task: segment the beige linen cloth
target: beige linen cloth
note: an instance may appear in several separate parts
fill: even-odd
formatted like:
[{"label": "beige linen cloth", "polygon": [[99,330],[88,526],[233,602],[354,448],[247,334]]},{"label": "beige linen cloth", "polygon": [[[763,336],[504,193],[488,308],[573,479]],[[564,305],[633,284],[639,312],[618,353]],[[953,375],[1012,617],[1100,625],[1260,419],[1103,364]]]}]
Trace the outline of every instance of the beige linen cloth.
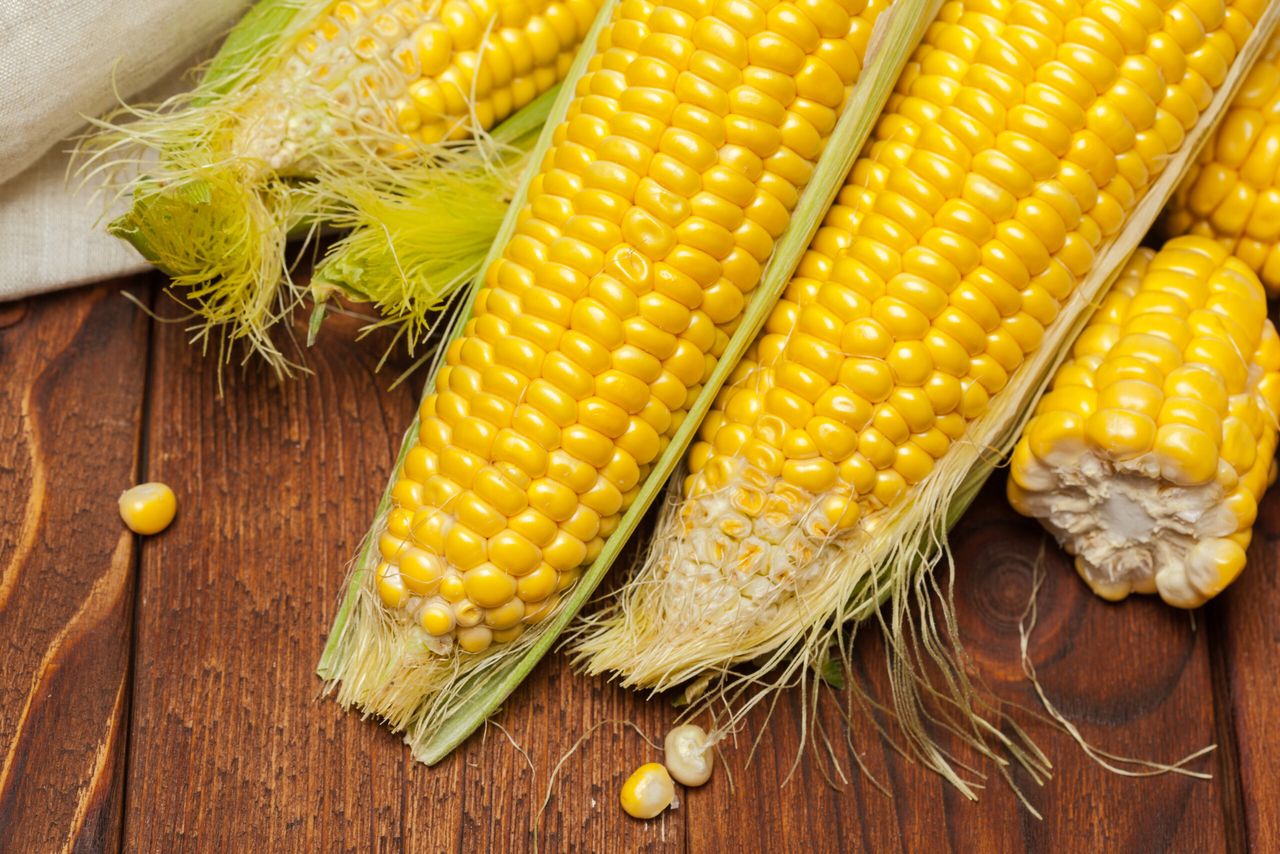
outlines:
[{"label": "beige linen cloth", "polygon": [[148,266],[128,245],[106,234],[99,221],[102,206],[65,179],[71,138],[85,127],[84,116],[98,115],[118,104],[117,96],[130,98],[154,86],[177,92],[182,70],[230,27],[247,5],[246,0],[0,0],[0,301],[142,270]]}]

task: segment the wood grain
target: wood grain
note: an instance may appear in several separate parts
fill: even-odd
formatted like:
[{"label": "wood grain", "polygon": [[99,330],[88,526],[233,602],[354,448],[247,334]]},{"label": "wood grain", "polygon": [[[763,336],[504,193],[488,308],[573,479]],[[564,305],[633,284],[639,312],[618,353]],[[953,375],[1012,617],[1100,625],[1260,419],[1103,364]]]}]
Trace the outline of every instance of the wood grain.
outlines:
[{"label": "wood grain", "polygon": [[[1169,608],[1151,597],[1136,597],[1118,606],[1099,601],[1076,575],[1067,557],[1048,539],[1045,554],[1045,584],[1039,595],[1039,620],[1031,639],[1030,654],[1047,696],[1093,746],[1146,761],[1172,763],[1216,741],[1215,729],[1208,638],[1186,613]],[[1046,820],[1026,825],[1028,846],[1034,849],[1209,851],[1222,848],[1225,830],[1221,803],[1222,753],[1193,762],[1192,768],[1214,774],[1210,782],[1175,774],[1135,779],[1115,775],[1094,763],[1056,726],[1028,724],[1028,716],[1016,714],[1055,763],[1053,780],[1029,798]],[[963,522],[956,538],[958,570],[957,605],[965,644],[995,694],[1032,710],[1041,708],[1018,663],[1018,620],[1028,596],[1035,558],[1044,539],[1039,526],[1014,514],[1003,500],[1003,475],[998,476]]]},{"label": "wood grain", "polygon": [[[529,756],[534,769],[495,725],[434,769],[413,762],[401,741],[324,698],[314,670],[343,585],[345,567],[365,530],[416,402],[416,381],[387,392],[398,366],[373,374],[384,340],[355,341],[359,324],[330,326],[306,358],[315,375],[282,384],[260,371],[226,375],[221,399],[214,367],[188,347],[179,328],[157,327],[153,368],[154,401],[148,428],[149,464],[155,476],[171,482],[182,498],[184,514],[161,542],[143,552],[126,842],[129,849],[169,851],[260,850],[524,850],[534,841],[531,829],[555,764],[596,720],[630,720],[660,739],[662,710],[629,693],[578,678],[555,658],[515,695],[498,721]],[[540,843],[548,851],[646,850],[683,837],[680,813],[651,824],[630,821],[615,805],[617,785],[634,764],[657,757],[633,732],[610,726],[594,732],[564,764],[547,810],[540,817]]]},{"label": "wood grain", "polygon": [[[977,804],[898,752],[876,732],[893,721],[854,710],[847,736],[841,709],[851,693],[830,691],[817,718],[832,747],[802,751],[800,696],[783,694],[771,717],[753,715],[707,788],[681,793],[682,805],[654,823],[629,820],[616,805],[618,786],[635,766],[661,757],[626,721],[657,742],[678,715],[667,697],[648,698],[575,675],[560,656],[549,657],[488,727],[435,769],[414,763],[397,737],[324,699],[313,671],[340,594],[345,562],[355,552],[416,401],[416,382],[388,391],[396,366],[374,375],[382,341],[357,341],[358,322],[330,324],[307,359],[316,374],[284,385],[256,369],[228,369],[221,397],[215,366],[190,348],[180,326],[151,323],[108,288],[0,308],[0,496],[12,522],[0,527],[0,628],[8,654],[0,659],[0,744],[7,765],[0,786],[0,849],[218,851],[375,851],[532,850],[555,851],[724,851],[803,847],[808,852],[952,850],[1260,851],[1280,835],[1273,734],[1280,725],[1274,674],[1280,666],[1276,556],[1280,546],[1280,498],[1264,502],[1248,573],[1198,622],[1144,598],[1112,606],[1093,598],[1051,543],[1031,653],[1048,695],[1094,744],[1124,754],[1168,762],[1216,740],[1225,748],[1197,766],[1216,775],[1208,782],[1170,775],[1142,780],[1117,777],[1089,760],[1066,734],[1036,717],[1040,706],[1018,663],[1018,621],[1030,591],[1041,530],[1011,513],[994,483],[956,531],[955,600],[963,643],[976,673],[1054,762],[1054,776],[1040,789],[1021,772],[1014,779],[1045,818],[1037,821],[987,762],[975,766],[988,775]],[[182,510],[172,529],[140,546],[120,533],[113,497],[138,469],[177,488]],[[855,644],[855,676],[873,697],[887,699],[883,646],[873,626]]]},{"label": "wood grain", "polygon": [[[1007,850],[1222,851],[1225,831],[1218,782],[1169,775],[1143,780],[1120,778],[1089,761],[1065,733],[1012,706],[1041,709],[1019,666],[1018,621],[1028,600],[1041,534],[1036,524],[1016,517],[1003,502],[1000,483],[991,483],[954,534],[956,568],[955,599],[963,645],[990,691],[1054,762],[1054,777],[1039,789],[1024,772],[1015,774],[1017,784],[1044,818],[1036,821],[989,763],[959,752],[989,777],[977,803],[971,803],[933,773],[897,754],[863,714],[852,715],[852,747],[890,795],[886,796],[857,771],[849,746],[836,741],[845,730],[836,708],[842,694],[831,697],[821,717],[849,781],[832,786],[818,771],[820,757],[808,749],[788,781],[792,760],[801,749],[798,700],[792,695],[775,713],[752,764],[729,754],[737,791],[733,796],[723,775],[689,799],[690,851],[723,851],[764,839],[805,841],[815,851]],[[1215,741],[1206,634],[1193,632],[1184,616],[1145,600],[1114,608],[1095,599],[1050,544],[1038,624],[1029,647],[1040,678],[1053,702],[1098,746],[1129,756],[1164,761],[1176,759]],[[874,629],[857,638],[855,666],[859,680],[882,703],[888,698],[883,647]],[[746,726],[750,736],[767,726],[761,713]],[[1216,761],[1209,758],[1196,767],[1218,773]],[[892,720],[879,714],[880,724],[892,730]],[[953,738],[942,742],[961,751]]]},{"label": "wood grain", "polygon": [[381,392],[390,377],[372,378],[375,347],[349,348],[350,330],[339,340],[331,330],[307,356],[314,375],[283,384],[256,363],[243,371],[227,368],[220,396],[216,365],[188,345],[180,327],[160,323],[155,332],[152,369],[153,403],[147,429],[150,471],[177,491],[183,512],[169,532],[142,553],[129,791],[125,820],[126,848],[146,851],[359,850],[400,841],[403,752],[393,737],[318,700],[321,686],[312,671],[339,594],[345,562],[354,552],[393,458],[393,449],[414,408],[411,391]]},{"label": "wood grain", "polygon": [[129,699],[128,683],[134,586],[134,539],[120,521],[115,500],[137,475],[149,321],[120,295],[118,286],[105,285],[68,296],[42,298],[0,307],[0,504],[6,520],[0,527],[0,690],[0,849],[23,852],[116,850],[119,840]]},{"label": "wood grain", "polygon": [[1240,578],[1207,608],[1209,632],[1214,641],[1221,673],[1217,704],[1221,714],[1230,718],[1226,735],[1234,740],[1239,778],[1235,794],[1240,800],[1243,825],[1238,846],[1262,852],[1273,847],[1280,838],[1280,687],[1280,578],[1280,492],[1274,486],[1260,507],[1246,568]]}]

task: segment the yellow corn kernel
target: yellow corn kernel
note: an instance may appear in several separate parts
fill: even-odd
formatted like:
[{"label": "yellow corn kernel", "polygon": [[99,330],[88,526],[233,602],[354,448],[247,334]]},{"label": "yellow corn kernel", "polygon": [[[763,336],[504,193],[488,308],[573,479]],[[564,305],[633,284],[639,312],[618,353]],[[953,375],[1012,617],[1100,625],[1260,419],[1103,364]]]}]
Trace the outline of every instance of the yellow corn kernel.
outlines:
[{"label": "yellow corn kernel", "polygon": [[177,507],[176,497],[171,488],[165,484],[156,482],[147,482],[133,487],[123,492],[118,501],[120,515],[128,528],[137,534],[148,536],[159,533],[168,527],[176,515]]},{"label": "yellow corn kernel", "polygon": [[381,562],[375,570],[377,591],[381,600],[385,607],[394,609],[400,607],[407,601],[409,594],[406,590],[401,575],[395,566],[386,562]]},{"label": "yellow corn kernel", "polygon": [[455,603],[461,601],[466,594],[465,587],[462,576],[454,572],[442,579],[439,588],[439,594],[446,602]]},{"label": "yellow corn kernel", "polygon": [[620,791],[620,802],[623,809],[630,816],[641,819],[651,819],[663,812],[671,804],[675,797],[674,786],[671,776],[663,765],[658,763],[648,763],[641,766],[624,782]]},{"label": "yellow corn kernel", "polygon": [[434,593],[442,576],[444,565],[440,557],[418,548],[409,547],[402,550],[397,557],[397,566],[404,587],[414,594],[420,596],[428,596]]},{"label": "yellow corn kernel", "polygon": [[485,625],[496,631],[508,630],[520,623],[525,615],[525,604],[520,598],[513,598],[499,607],[487,610],[484,619]]},{"label": "yellow corn kernel", "polygon": [[491,629],[482,625],[475,625],[457,629],[456,634],[459,647],[467,653],[480,653],[489,648],[493,641],[493,633]]},{"label": "yellow corn kernel", "polygon": [[505,604],[515,595],[517,586],[515,577],[490,563],[485,563],[468,570],[463,576],[464,587],[468,598],[482,608],[496,608]]},{"label": "yellow corn kernel", "polygon": [[424,630],[434,637],[439,637],[449,634],[454,630],[456,623],[453,609],[443,603],[433,603],[426,606],[422,611],[420,618],[420,622]]},{"label": "yellow corn kernel", "polygon": [[1089,442],[1109,459],[1117,461],[1130,459],[1150,451],[1156,439],[1157,429],[1155,421],[1148,415],[1123,409],[1099,409],[1085,420],[1085,435]]},{"label": "yellow corn kernel", "polygon": [[516,587],[516,592],[520,599],[529,604],[542,601],[555,592],[558,582],[558,574],[554,567],[544,563],[532,572],[518,580]]},{"label": "yellow corn kernel", "polygon": [[559,594],[551,594],[542,600],[531,604],[526,601],[526,610],[523,623],[527,625],[535,625],[553,613],[559,602]]}]

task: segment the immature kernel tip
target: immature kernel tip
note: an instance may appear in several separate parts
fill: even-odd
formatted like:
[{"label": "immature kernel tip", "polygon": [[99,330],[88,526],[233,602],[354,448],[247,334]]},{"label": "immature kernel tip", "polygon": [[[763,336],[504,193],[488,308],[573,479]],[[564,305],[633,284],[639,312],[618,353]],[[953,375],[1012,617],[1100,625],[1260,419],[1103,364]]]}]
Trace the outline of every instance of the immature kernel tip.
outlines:
[{"label": "immature kernel tip", "polygon": [[713,744],[709,742],[707,734],[700,726],[693,724],[685,724],[674,728],[668,732],[664,742],[664,762],[667,769],[675,780],[683,785],[692,787],[701,786],[709,780],[714,766]]}]

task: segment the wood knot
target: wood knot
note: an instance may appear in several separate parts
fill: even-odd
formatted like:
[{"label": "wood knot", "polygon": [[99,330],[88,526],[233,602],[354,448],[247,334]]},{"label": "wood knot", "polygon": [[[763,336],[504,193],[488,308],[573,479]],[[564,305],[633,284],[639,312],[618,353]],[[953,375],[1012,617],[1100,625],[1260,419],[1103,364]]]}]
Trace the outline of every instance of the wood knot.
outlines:
[{"label": "wood knot", "polygon": [[965,560],[957,560],[956,607],[962,641],[989,679],[1015,683],[1023,679],[1020,662],[1020,629],[1033,595],[1037,574],[1043,574],[1043,582],[1037,595],[1035,625],[1031,627],[1031,653],[1036,660],[1055,651],[1062,643],[1070,644],[1070,614],[1080,597],[1074,589],[1074,575],[1051,541],[1043,542],[1043,535],[1034,527],[1020,524],[992,526],[968,551]]},{"label": "wood knot", "polygon": [[973,610],[986,623],[1001,634],[1010,629],[1015,631],[1026,609],[1032,593],[1034,582],[1034,554],[1008,553],[1003,555],[989,555],[987,568],[981,571],[981,582],[970,586]]}]

